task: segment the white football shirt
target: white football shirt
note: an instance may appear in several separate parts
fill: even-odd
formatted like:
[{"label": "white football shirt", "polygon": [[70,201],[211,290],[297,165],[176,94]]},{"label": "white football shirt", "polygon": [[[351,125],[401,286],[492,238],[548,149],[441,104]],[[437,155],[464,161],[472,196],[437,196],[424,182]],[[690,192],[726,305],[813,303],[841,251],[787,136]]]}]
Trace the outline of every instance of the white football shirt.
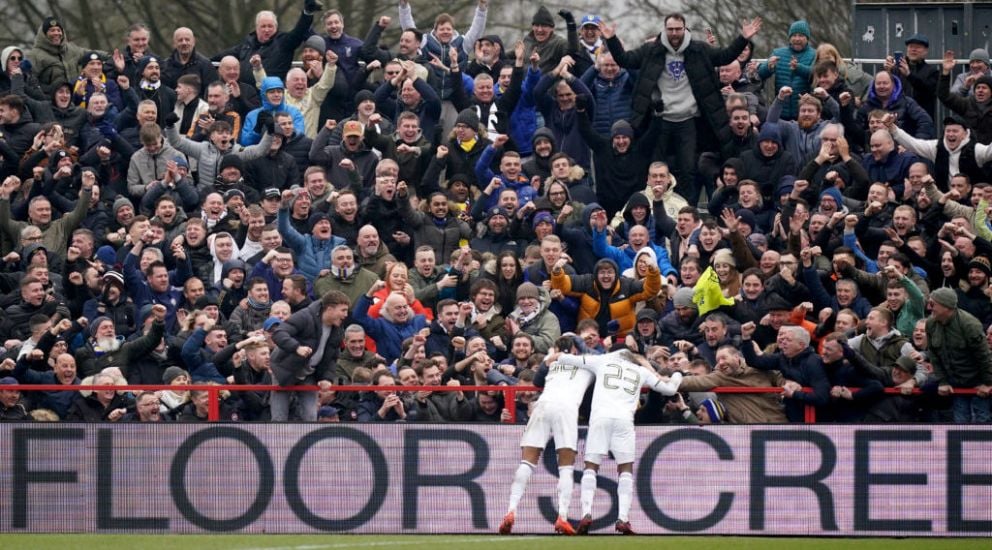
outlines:
[{"label": "white football shirt", "polygon": [[641,387],[645,387],[667,396],[674,395],[677,391],[682,378],[681,373],[675,373],[668,382],[663,381],[652,371],[628,359],[629,352],[623,350],[603,355],[585,355],[579,356],[563,354],[558,357],[558,363],[573,366],[592,372],[595,376],[595,388],[592,401],[591,418],[618,418],[632,421],[639,399]]}]

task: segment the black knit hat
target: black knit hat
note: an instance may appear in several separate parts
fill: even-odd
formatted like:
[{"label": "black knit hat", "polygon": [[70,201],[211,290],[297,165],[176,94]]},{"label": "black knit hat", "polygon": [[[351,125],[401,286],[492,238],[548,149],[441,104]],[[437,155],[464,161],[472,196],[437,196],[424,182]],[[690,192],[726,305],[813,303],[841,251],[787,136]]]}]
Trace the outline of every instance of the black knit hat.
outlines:
[{"label": "black knit hat", "polygon": [[230,167],[234,167],[243,173],[244,169],[242,160],[239,155],[230,154],[226,154],[222,159],[219,168],[218,172],[223,172],[226,168]]},{"label": "black knit hat", "polygon": [[541,25],[553,27],[556,25],[553,17],[549,10],[545,6],[541,5],[533,16],[531,25]]},{"label": "black knit hat", "polygon": [[52,16],[44,19],[44,20],[41,26],[41,30],[42,34],[47,34],[47,31],[54,27],[62,28],[64,33],[64,26],[58,18]]},{"label": "black knit hat", "polygon": [[357,92],[355,96],[354,103],[357,106],[366,101],[374,101],[374,93],[368,90],[364,89]]},{"label": "black knit hat", "polygon": [[103,61],[103,60],[99,53],[95,51],[87,51],[82,54],[78,60],[78,67],[85,67],[89,62],[94,61]]}]

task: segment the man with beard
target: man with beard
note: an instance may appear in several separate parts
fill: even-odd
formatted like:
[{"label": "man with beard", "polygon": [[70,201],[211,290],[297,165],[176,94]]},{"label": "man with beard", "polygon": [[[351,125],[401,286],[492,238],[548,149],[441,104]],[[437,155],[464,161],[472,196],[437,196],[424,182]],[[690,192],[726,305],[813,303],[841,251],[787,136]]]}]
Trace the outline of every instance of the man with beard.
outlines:
[{"label": "man with beard", "polygon": [[146,377],[144,372],[138,371],[131,374],[131,370],[145,355],[150,353],[160,344],[165,333],[165,307],[158,305],[152,307],[153,322],[148,332],[130,341],[125,341],[123,336],[118,336],[113,319],[104,315],[96,318],[88,325],[89,337],[83,346],[76,350],[75,358],[81,373],[85,376],[93,375],[111,367],[120,368],[123,375],[133,383],[159,383],[161,375]]},{"label": "man with beard", "polygon": [[716,68],[734,61],[761,27],[761,18],[743,22],[741,33],[728,48],[717,50],[692,37],[683,15],[676,13],[665,17],[665,31],[654,40],[628,53],[615,33],[615,27],[601,23],[600,28],[613,57],[620,66],[630,70],[640,70],[634,88],[631,123],[636,133],[642,133],[654,117],[660,117],[662,126],[656,151],[665,157],[677,179],[688,192],[679,191],[691,203],[696,203],[700,192],[695,181],[696,161],[697,125],[704,134],[699,143],[717,142],[714,137],[727,128],[726,112],[722,98]]},{"label": "man with beard", "polygon": [[359,266],[372,272],[380,279],[385,278],[386,264],[398,261],[381,241],[377,229],[372,225],[365,225],[359,230],[355,257]]},{"label": "man with beard", "polygon": [[33,122],[22,98],[12,94],[0,97],[0,130],[6,143],[18,157],[22,156],[32,145],[35,136],[41,128],[39,124]]},{"label": "man with beard", "polygon": [[784,104],[792,94],[794,90],[787,86],[780,89],[776,98],[770,108],[766,122],[777,123],[781,133],[784,147],[791,153],[799,166],[804,166],[820,151],[820,131],[828,122],[822,117],[824,109],[832,122],[838,119],[839,107],[834,99],[818,87],[812,94],[798,98],[798,115],[795,121],[787,120],[778,121]]},{"label": "man with beard", "polygon": [[140,422],[144,423],[153,422],[167,422],[172,421],[170,417],[162,413],[162,404],[159,397],[155,392],[148,391],[144,391],[139,393],[135,399],[135,410],[125,414],[121,421],[126,422]]},{"label": "man with beard", "polygon": [[411,60],[419,63],[426,62],[425,56],[420,49],[424,34],[415,28],[409,28],[402,30],[395,54],[390,50],[379,45],[382,34],[389,26],[392,20],[389,16],[382,16],[371,25],[359,52],[359,59],[368,63],[379,61],[382,67],[395,58],[401,61]]},{"label": "man with beard", "polygon": [[137,82],[138,90],[131,86],[123,92],[128,105],[136,105],[143,100],[151,100],[157,105],[158,122],[161,126],[165,122],[167,114],[174,112],[177,99],[177,94],[175,90],[161,82],[161,67],[159,58],[152,56],[145,56],[140,59],[137,64],[138,73],[141,77],[141,81]]},{"label": "man with beard", "polygon": [[515,239],[510,230],[510,221],[512,217],[506,209],[498,206],[494,206],[488,210],[485,218],[486,232],[483,236],[472,239],[470,247],[483,253],[489,252],[496,255],[505,250],[521,253],[525,244]]},{"label": "man with beard", "polygon": [[954,289],[958,296],[959,308],[971,314],[986,326],[992,321],[992,305],[989,300],[989,282],[992,275],[992,262],[985,256],[979,255],[972,258],[967,265],[967,291],[960,288]]},{"label": "man with beard", "polygon": [[[216,81],[218,77],[217,72],[210,60],[196,51],[196,39],[192,30],[186,27],[180,27],[173,32],[173,50],[169,58],[163,61],[161,69],[161,79],[164,84],[174,88],[177,84],[180,77],[186,75],[196,75],[204,85]],[[207,89],[202,89],[201,96],[205,93]]]}]

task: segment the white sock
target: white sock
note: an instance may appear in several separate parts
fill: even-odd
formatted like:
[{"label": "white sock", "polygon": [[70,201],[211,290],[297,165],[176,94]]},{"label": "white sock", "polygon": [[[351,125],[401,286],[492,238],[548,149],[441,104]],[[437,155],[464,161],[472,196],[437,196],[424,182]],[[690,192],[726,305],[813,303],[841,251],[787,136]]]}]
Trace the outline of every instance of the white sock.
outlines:
[{"label": "white sock", "polygon": [[591,469],[585,469],[581,481],[581,496],[582,516],[591,515],[592,511],[593,500],[597,485],[597,475],[595,471]]},{"label": "white sock", "polygon": [[574,475],[574,466],[563,466],[559,468],[558,491],[558,513],[559,517],[567,519],[574,483],[573,479]]},{"label": "white sock", "polygon": [[632,504],[633,486],[633,478],[632,474],[628,472],[624,472],[619,475],[618,486],[618,508],[619,506],[618,517],[619,520],[625,522],[629,521],[629,512]]},{"label": "white sock", "polygon": [[518,504],[524,493],[527,484],[533,472],[535,466],[522,460],[515,473],[511,486],[510,500],[508,512],[512,512],[516,510]]}]

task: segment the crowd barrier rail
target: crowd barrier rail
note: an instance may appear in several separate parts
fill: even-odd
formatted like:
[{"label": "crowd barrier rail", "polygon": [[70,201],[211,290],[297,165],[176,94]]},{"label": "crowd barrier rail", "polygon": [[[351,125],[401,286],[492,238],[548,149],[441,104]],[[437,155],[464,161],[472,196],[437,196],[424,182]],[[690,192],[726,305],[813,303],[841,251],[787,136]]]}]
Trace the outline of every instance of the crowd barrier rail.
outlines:
[{"label": "crowd barrier rail", "polygon": [[[19,391],[89,391],[110,390],[132,392],[172,390],[173,391],[207,391],[209,398],[208,421],[220,421],[220,395],[222,391],[236,392],[255,391],[291,391],[296,392],[321,391],[321,387],[314,385],[285,386],[271,385],[213,385],[195,384],[178,386],[174,385],[72,385],[50,384],[20,384],[16,386],[7,386],[6,389],[15,389]],[[443,392],[447,391],[488,392],[499,392],[503,394],[504,404],[515,403],[517,392],[541,392],[537,386],[478,385],[466,386],[425,386],[389,386],[395,392],[415,392],[420,391]],[[782,393],[782,387],[717,387],[707,391],[718,394],[753,394]],[[373,391],[378,387],[367,385],[334,385],[330,389],[340,392],[364,392]],[[806,405],[804,422],[809,423],[816,423],[816,408],[811,405]],[[975,388],[954,388],[954,395],[977,395],[979,391]],[[510,416],[509,423],[516,423],[516,407],[507,407]],[[897,388],[885,388],[885,394],[901,395],[902,391]],[[912,395],[918,395],[923,393],[918,389],[914,389]],[[805,386],[802,390],[811,390]]]}]

